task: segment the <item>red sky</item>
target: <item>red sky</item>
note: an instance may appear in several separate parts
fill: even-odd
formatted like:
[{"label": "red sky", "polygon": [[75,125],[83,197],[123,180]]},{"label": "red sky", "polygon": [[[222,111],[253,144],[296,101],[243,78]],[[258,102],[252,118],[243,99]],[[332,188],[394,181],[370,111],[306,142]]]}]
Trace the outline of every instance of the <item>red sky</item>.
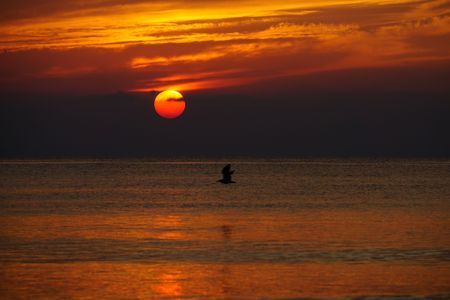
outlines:
[{"label": "red sky", "polygon": [[[321,74],[338,70],[351,70],[363,68],[385,69],[414,66],[413,72],[419,72],[424,67],[447,65],[450,60],[450,1],[368,0],[364,1],[338,0],[275,1],[271,0],[224,1],[189,0],[155,1],[80,0],[62,1],[51,0],[39,1],[19,0],[0,3],[0,89],[10,91],[86,93],[107,93],[119,91],[147,91],[168,89],[187,90],[219,89],[300,76],[307,74]],[[326,79],[319,76],[316,80],[326,86]]]}]

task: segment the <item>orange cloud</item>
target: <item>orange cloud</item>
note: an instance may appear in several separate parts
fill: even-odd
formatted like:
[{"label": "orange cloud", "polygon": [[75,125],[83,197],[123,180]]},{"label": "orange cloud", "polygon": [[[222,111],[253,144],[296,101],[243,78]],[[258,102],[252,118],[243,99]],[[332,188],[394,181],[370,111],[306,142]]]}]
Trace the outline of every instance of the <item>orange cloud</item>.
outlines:
[{"label": "orange cloud", "polygon": [[[197,0],[189,1],[132,1],[125,5],[116,0],[104,0],[80,5],[71,2],[66,6],[56,3],[47,7],[47,14],[34,14],[28,9],[23,9],[24,18],[14,18],[11,13],[0,25],[0,61],[4,69],[0,72],[0,80],[30,80],[28,75],[45,78],[93,77],[110,85],[112,90],[146,91],[173,88],[184,90],[200,89],[239,85],[269,78],[353,68],[394,66],[416,62],[448,60],[450,55],[450,6],[448,1],[385,0],[348,1],[344,0],[297,1],[287,0],[281,4],[270,1],[246,0],[234,5],[222,0],[213,3]],[[20,11],[20,7],[14,6],[10,11]]]}]

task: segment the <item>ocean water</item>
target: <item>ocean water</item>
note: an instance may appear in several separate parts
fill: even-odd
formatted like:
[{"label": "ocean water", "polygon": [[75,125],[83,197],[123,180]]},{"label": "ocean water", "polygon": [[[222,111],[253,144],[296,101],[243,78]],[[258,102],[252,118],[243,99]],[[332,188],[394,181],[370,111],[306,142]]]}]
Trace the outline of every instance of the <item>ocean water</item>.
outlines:
[{"label": "ocean water", "polygon": [[[141,160],[29,160],[0,161],[0,299],[442,299],[450,299],[450,160],[292,160],[236,159],[231,161],[219,160],[175,160],[171,161]],[[217,183],[221,169],[229,161],[236,170],[236,184],[224,185]]]}]

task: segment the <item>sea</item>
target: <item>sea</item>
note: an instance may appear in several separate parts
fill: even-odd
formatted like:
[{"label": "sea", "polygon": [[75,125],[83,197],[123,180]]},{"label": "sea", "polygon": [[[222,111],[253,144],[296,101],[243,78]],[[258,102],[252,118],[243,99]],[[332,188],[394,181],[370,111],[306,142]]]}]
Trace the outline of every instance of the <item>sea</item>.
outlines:
[{"label": "sea", "polygon": [[[440,159],[266,159],[261,158],[205,159],[181,159],[110,159],[4,160],[0,161],[0,299],[368,299],[418,300],[423,299],[450,299],[450,160]],[[234,184],[219,184],[222,167],[228,163],[232,164]]]}]

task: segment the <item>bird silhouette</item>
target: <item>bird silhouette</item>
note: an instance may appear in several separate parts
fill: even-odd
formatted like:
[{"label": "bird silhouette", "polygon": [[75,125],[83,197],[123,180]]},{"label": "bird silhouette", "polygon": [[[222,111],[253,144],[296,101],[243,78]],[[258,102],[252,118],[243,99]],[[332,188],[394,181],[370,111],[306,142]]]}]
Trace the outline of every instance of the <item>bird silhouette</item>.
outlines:
[{"label": "bird silhouette", "polygon": [[222,170],[222,174],[223,178],[217,181],[220,182],[223,184],[226,184],[235,183],[235,181],[232,181],[232,174],[236,171],[232,170],[231,169],[231,164],[227,164]]}]

